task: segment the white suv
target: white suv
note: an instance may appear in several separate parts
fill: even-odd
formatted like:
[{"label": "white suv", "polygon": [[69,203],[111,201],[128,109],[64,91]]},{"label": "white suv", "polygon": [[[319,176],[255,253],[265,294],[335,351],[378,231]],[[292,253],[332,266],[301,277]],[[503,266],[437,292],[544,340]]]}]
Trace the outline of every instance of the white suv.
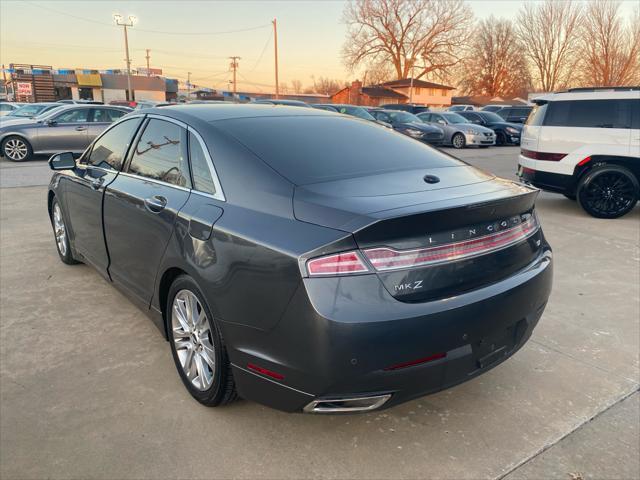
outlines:
[{"label": "white suv", "polygon": [[522,180],[542,189],[561,193],[569,198],[578,200],[583,209],[593,216],[601,218],[616,218],[624,215],[634,208],[639,196],[640,162],[640,87],[618,87],[610,88],[574,89],[541,97],[535,99],[536,106],[529,116],[522,133],[518,173]]}]

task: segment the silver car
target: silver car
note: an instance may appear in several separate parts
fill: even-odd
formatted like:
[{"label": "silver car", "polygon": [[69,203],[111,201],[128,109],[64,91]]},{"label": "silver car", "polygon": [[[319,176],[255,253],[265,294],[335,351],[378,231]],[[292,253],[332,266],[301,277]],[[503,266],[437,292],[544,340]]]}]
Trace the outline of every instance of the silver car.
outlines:
[{"label": "silver car", "polygon": [[424,112],[417,115],[422,121],[439,126],[444,132],[444,144],[451,145],[455,148],[459,149],[469,146],[478,146],[484,148],[495,144],[496,139],[494,131],[488,128],[469,123],[467,119],[456,113],[452,112]]},{"label": "silver car", "polygon": [[25,161],[37,154],[51,154],[61,152],[72,152],[79,155],[104,130],[112,123],[132,110],[125,107],[94,105],[72,105],[61,106],[42,116],[7,122],[0,122],[0,154],[10,160],[15,161]]}]

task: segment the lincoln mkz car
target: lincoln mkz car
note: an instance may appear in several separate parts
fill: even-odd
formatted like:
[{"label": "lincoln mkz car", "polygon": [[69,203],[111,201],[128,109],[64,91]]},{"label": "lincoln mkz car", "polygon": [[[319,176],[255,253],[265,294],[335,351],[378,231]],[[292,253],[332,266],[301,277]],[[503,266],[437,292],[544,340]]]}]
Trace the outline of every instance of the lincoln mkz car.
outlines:
[{"label": "lincoln mkz car", "polygon": [[47,154],[70,151],[77,155],[81,154],[94,139],[113,122],[130,112],[131,108],[123,107],[92,105],[68,105],[60,104],[59,108],[53,109],[41,116],[4,122],[0,122],[0,154],[9,160],[16,161],[27,161],[35,154]]},{"label": "lincoln mkz car", "polygon": [[316,109],[248,104],[244,105],[188,105],[146,110],[128,115],[103,133],[77,161],[68,153],[55,154],[49,161],[54,171],[48,193],[48,206],[59,256],[64,263],[89,263],[147,313],[167,339],[181,380],[194,398],[208,406],[224,405],[238,395],[284,411],[321,413],[366,411],[389,406],[469,380],[506,360],[528,340],[545,307],[552,285],[552,255],[534,212],[536,189],[492,176],[410,138],[362,120]]}]

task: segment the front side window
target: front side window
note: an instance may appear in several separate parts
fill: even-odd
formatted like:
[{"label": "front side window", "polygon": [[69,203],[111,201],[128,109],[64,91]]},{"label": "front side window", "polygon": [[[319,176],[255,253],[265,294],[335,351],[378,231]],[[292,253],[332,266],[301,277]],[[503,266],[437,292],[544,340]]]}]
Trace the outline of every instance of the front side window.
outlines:
[{"label": "front side window", "polygon": [[86,123],[88,120],[89,109],[83,108],[85,109],[72,109],[64,112],[54,118],[54,119],[58,124],[77,123]]},{"label": "front side window", "polygon": [[196,136],[191,132],[189,132],[189,152],[193,184],[193,188],[196,190],[213,195],[216,193],[216,189],[209,166],[209,161],[203,150],[202,146]]},{"label": "front side window", "polygon": [[186,130],[178,125],[163,120],[151,119],[147,125],[135,148],[129,167],[129,173],[169,183],[177,186],[188,187],[190,182],[186,156]]},{"label": "front side window", "polygon": [[81,163],[86,163],[92,166],[120,171],[127,151],[137,129],[143,118],[133,118],[126,120],[110,129],[95,142],[87,159]]}]

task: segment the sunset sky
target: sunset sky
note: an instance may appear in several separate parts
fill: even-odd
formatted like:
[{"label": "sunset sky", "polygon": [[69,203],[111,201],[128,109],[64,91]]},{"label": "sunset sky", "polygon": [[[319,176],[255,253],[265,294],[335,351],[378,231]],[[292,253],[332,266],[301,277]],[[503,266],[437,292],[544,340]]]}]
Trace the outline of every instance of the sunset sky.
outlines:
[{"label": "sunset sky", "polygon": [[[50,65],[56,68],[125,68],[122,28],[114,26],[112,18],[114,13],[137,16],[137,23],[128,36],[133,67],[145,66],[145,48],[151,49],[151,66],[162,68],[166,76],[184,80],[190,70],[193,84],[225,89],[230,78],[228,56],[235,55],[241,56],[238,80],[240,89],[258,92],[273,90],[274,81],[272,19],[277,17],[280,64],[280,84],[300,80],[304,86],[312,84],[312,75],[344,80],[356,78],[361,72],[349,73],[342,63],[340,53],[345,37],[345,26],[341,21],[345,1],[235,1],[231,2],[151,1],[126,2],[27,0],[15,1],[1,0],[0,5],[0,59],[2,64],[21,63]],[[469,2],[476,16],[481,18],[491,15],[513,18],[522,2],[514,1],[476,1]],[[631,10],[633,2],[627,2],[623,8]]]}]

